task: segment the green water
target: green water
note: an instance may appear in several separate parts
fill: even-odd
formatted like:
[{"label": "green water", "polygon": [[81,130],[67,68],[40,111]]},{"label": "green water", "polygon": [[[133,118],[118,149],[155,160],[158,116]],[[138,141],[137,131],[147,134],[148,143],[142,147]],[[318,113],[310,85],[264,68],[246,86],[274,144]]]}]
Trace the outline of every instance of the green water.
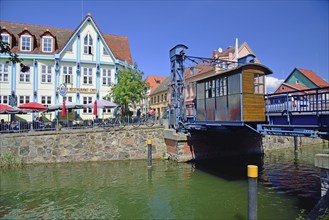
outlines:
[{"label": "green water", "polygon": [[[281,151],[261,157],[235,158],[225,158],[194,163],[178,163],[167,161],[154,161],[151,169],[147,169],[147,161],[129,161],[43,165],[33,166],[27,166],[23,169],[5,170],[0,171],[1,182],[0,203],[0,218],[5,219],[247,219],[247,204],[248,182],[246,176],[246,163],[253,163],[259,165],[260,173],[258,188],[258,219],[295,219],[302,208],[307,209],[314,205],[320,194],[319,182],[310,183],[319,176],[319,170],[313,166],[314,153],[320,152],[323,146],[304,148],[296,157],[292,150]],[[308,172],[312,173],[312,178],[305,178]],[[303,178],[304,183],[299,183],[298,178]]]}]

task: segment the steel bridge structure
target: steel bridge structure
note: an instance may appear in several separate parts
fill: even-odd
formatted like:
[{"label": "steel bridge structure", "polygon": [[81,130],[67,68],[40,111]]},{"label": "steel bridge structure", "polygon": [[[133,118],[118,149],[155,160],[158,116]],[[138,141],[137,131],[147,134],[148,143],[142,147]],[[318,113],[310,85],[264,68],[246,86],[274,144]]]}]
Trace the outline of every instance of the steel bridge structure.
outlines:
[{"label": "steel bridge structure", "polygon": [[265,120],[257,123],[250,123],[242,120],[238,122],[234,121],[223,121],[219,120],[205,121],[198,120],[195,115],[187,115],[185,97],[185,90],[186,88],[184,70],[184,63],[186,59],[196,63],[200,61],[209,65],[218,65],[223,66],[234,65],[238,66],[253,62],[253,60],[244,58],[236,61],[236,62],[211,58],[194,57],[186,55],[187,46],[180,44],[170,50],[171,74],[169,110],[169,128],[176,129],[177,132],[185,132],[191,130],[215,130],[222,131],[226,128],[237,131],[237,128],[245,128],[251,132],[270,135],[295,136],[302,136],[316,138],[321,138],[329,140],[329,87],[296,91],[278,94],[264,95],[265,105]]}]

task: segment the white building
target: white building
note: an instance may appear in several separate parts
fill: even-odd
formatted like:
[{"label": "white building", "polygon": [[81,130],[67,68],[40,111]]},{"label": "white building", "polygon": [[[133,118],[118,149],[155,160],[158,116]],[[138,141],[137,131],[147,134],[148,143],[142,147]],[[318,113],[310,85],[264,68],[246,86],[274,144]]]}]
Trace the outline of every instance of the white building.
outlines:
[{"label": "white building", "polygon": [[[75,30],[18,23],[14,22],[0,21],[0,30],[2,41],[9,43],[11,51],[19,55],[23,60],[24,64],[30,67],[29,72],[21,72],[20,64],[6,63],[8,60],[8,54],[0,54],[0,103],[4,104],[13,105],[12,100],[17,100],[17,106],[29,102],[38,102],[45,105],[51,105],[63,102],[65,98],[70,101],[82,104],[90,103],[97,99],[101,99],[108,94],[111,85],[117,83],[116,73],[120,67],[132,65],[132,59],[129,45],[127,37],[107,34],[103,34],[90,14],[88,14]],[[93,118],[92,109],[78,110],[78,114],[84,119]],[[64,85],[68,88],[66,97],[61,96],[58,91],[59,87]],[[109,115],[109,112],[104,112],[98,109],[99,118],[102,114]],[[30,121],[31,117],[25,116]]]}]

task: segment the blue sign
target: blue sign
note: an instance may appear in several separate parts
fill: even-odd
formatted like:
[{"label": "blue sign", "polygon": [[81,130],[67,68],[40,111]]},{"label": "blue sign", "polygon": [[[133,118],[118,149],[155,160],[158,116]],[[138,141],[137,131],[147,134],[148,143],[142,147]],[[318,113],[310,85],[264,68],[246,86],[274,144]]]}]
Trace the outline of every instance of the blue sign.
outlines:
[{"label": "blue sign", "polygon": [[61,83],[57,89],[58,93],[62,96],[66,96],[67,92],[68,92],[68,88],[67,88],[66,84],[62,83],[62,85]]}]

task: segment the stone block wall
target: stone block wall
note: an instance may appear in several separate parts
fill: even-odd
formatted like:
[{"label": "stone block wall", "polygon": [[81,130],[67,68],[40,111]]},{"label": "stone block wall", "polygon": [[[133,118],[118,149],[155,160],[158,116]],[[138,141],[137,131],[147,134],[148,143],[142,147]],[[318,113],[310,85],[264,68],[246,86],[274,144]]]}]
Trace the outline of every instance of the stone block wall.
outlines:
[{"label": "stone block wall", "polygon": [[[288,136],[264,135],[262,139],[262,144],[263,152],[267,152],[267,151],[280,149],[289,148],[294,148],[294,137]],[[316,144],[320,144],[324,142],[324,140],[319,138],[298,137],[297,137],[297,144],[298,146],[302,146]]]},{"label": "stone block wall", "polygon": [[147,159],[147,140],[152,138],[152,157],[155,159],[163,158],[166,153],[166,147],[164,141],[163,130],[163,126],[155,126],[150,128],[146,127],[134,128],[129,126],[119,130],[99,128],[95,129],[75,129],[56,131],[18,133],[0,134],[0,153],[10,152],[17,156],[23,157],[23,162],[28,163],[70,162],[91,161],[125,160],[142,159]]}]

